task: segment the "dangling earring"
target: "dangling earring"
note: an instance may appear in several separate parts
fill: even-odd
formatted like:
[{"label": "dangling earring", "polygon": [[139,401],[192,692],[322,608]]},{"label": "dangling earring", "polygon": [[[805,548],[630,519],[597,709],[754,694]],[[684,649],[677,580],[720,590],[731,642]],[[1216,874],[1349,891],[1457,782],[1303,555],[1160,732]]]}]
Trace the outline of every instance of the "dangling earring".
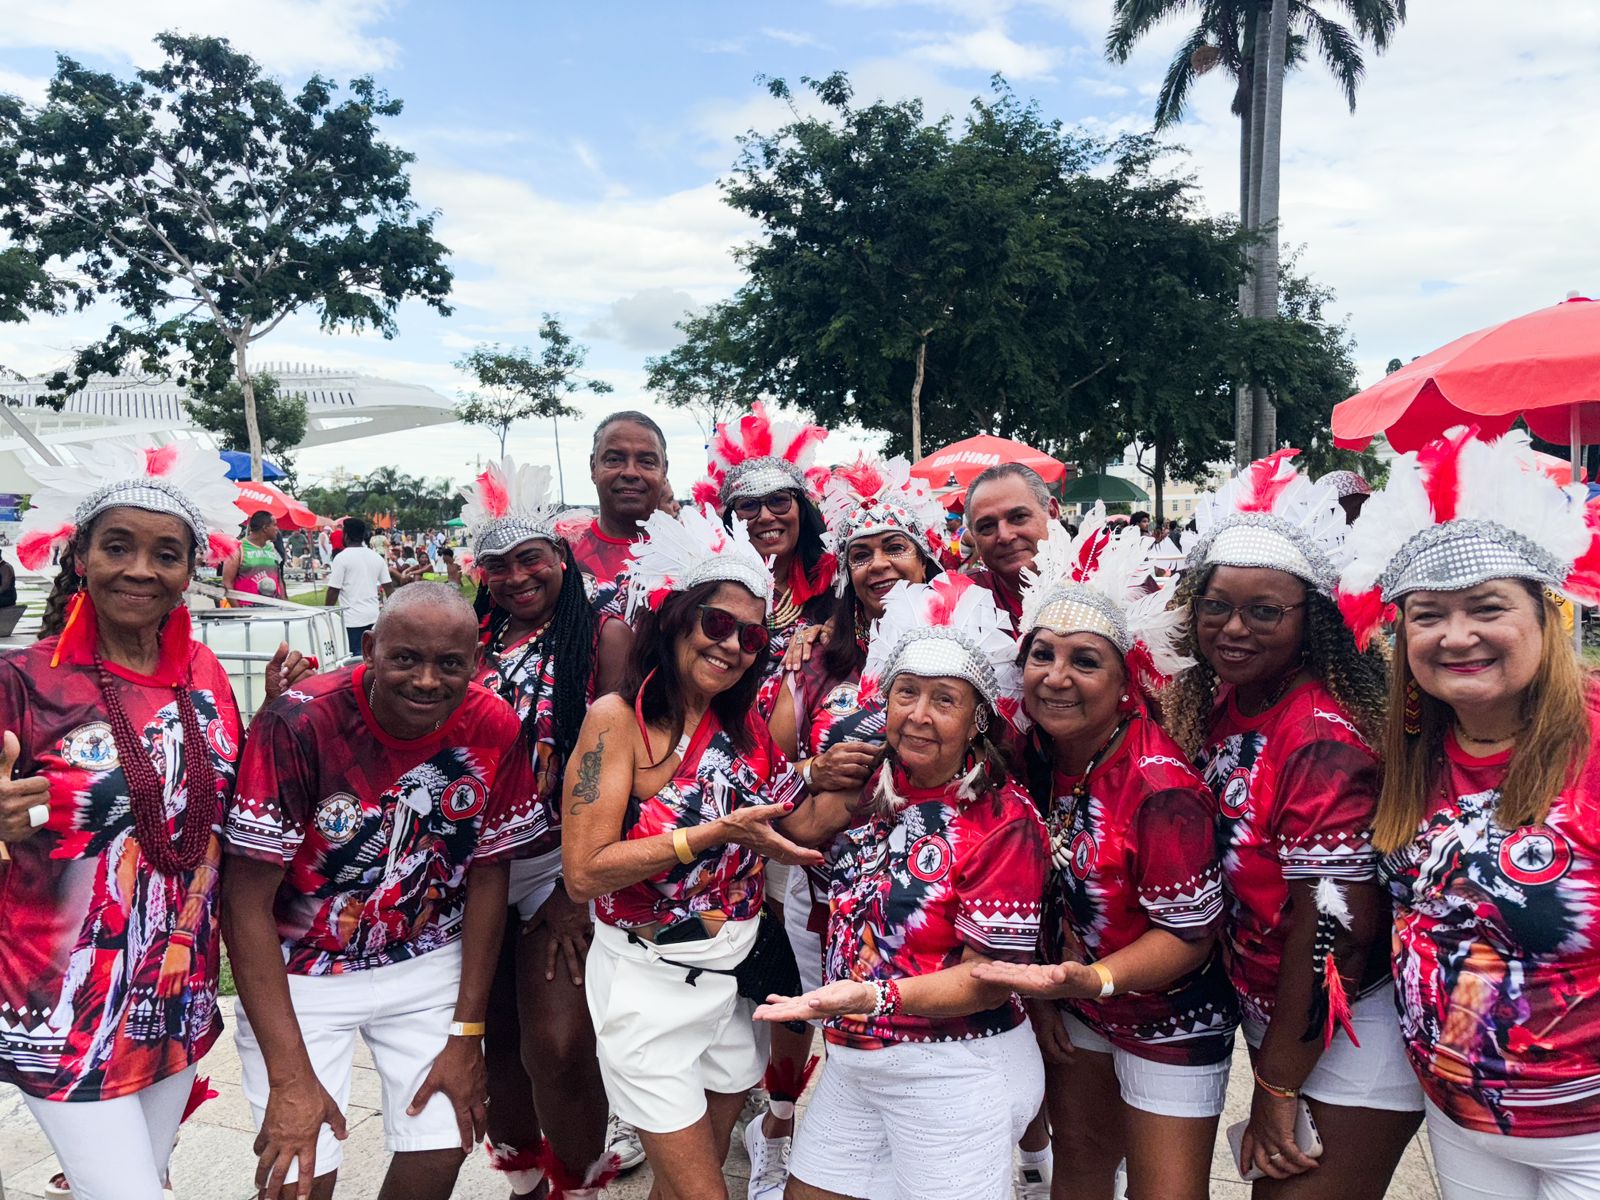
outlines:
[{"label": "dangling earring", "polygon": [[1418,736],[1421,732],[1421,690],[1414,677],[1406,682],[1403,721],[1403,732],[1409,736]]},{"label": "dangling earring", "polygon": [[975,720],[976,732],[980,735],[985,734],[989,727],[989,720],[987,711],[980,708],[975,715]]}]

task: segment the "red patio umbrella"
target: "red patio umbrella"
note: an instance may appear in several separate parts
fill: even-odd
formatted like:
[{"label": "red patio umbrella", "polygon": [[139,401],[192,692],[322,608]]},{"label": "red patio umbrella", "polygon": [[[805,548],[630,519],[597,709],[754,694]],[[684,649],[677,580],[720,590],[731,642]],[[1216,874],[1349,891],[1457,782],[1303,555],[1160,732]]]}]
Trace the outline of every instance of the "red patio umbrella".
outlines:
[{"label": "red patio umbrella", "polygon": [[1020,463],[1036,471],[1048,485],[1057,485],[1065,479],[1068,469],[1059,461],[1022,443],[990,435],[980,435],[957,442],[931,453],[911,467],[911,474],[926,481],[937,491],[959,489],[963,492],[976,476],[990,467],[1005,463]]},{"label": "red patio umbrella", "polygon": [[269,512],[281,527],[289,529],[314,527],[323,522],[306,505],[270,484],[247,481],[236,481],[240,494],[235,505],[248,517],[258,511]]},{"label": "red patio umbrella", "polygon": [[1575,295],[1567,301],[1469,334],[1408,364],[1333,408],[1332,429],[1337,446],[1360,449],[1382,432],[1397,451],[1417,449],[1456,424],[1476,424],[1485,436],[1498,436],[1521,416],[1539,439],[1573,446],[1575,467],[1578,446],[1600,441],[1600,303]]}]

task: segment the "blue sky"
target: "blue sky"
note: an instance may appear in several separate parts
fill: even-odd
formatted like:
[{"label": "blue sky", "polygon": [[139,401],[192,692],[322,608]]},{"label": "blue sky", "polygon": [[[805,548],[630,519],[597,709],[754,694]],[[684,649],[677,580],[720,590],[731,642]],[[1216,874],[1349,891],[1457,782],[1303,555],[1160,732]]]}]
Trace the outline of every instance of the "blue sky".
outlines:
[{"label": "blue sky", "polygon": [[[452,3],[392,0],[57,0],[49,5],[0,0],[0,88],[37,99],[58,50],[119,74],[154,60],[150,37],[164,28],[227,35],[292,86],[316,70],[340,79],[368,71],[407,107],[385,132],[417,155],[413,185],[423,205],[436,208],[457,276],[454,317],[405,307],[398,339],[321,335],[311,320],[286,323],[260,357],[354,367],[454,392],[465,383],[449,364],[477,341],[532,342],[541,311],[555,311],[592,350],[591,369],[618,389],[585,409],[651,405],[642,387],[644,358],[671,346],[675,318],[730,293],[740,278],[729,251],[753,231],[721,202],[716,182],[733,163],[741,130],[775,128],[786,115],[754,78],[849,71],[860,98],[923,96],[930,112],[961,111],[998,70],[1049,115],[1105,133],[1144,127],[1170,50],[1187,29],[1180,20],[1165,28],[1125,67],[1100,56],[1110,0],[843,0],[833,3]],[[1516,8],[1492,0],[1417,0],[1389,55],[1373,57],[1354,117],[1319,67],[1292,77],[1285,101],[1283,224],[1285,241],[1304,244],[1303,265],[1336,290],[1355,336],[1364,379],[1376,377],[1388,357],[1417,355],[1469,330],[1600,285],[1600,255],[1593,214],[1600,174],[1592,80],[1600,52],[1600,7],[1585,0],[1545,0]],[[455,427],[304,452],[307,473],[392,463],[414,472],[460,478],[494,445],[488,433]],[[1227,113],[1229,88],[1219,78],[1202,84],[1177,135],[1213,212],[1235,206],[1237,128]],[[28,371],[54,368],[111,313],[0,327],[0,361]],[[662,411],[679,492],[703,469],[702,436],[686,414]],[[576,422],[561,439],[574,501],[593,497],[581,469],[588,431]],[[514,431],[513,449],[529,461],[551,458],[549,427]]]}]

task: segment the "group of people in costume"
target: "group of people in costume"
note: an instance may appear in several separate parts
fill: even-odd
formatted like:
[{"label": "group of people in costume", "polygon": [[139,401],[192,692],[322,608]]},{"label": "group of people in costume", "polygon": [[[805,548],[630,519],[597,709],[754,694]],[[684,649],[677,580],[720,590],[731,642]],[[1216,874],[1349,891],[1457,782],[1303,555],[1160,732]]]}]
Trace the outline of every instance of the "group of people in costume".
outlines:
[{"label": "group of people in costume", "polygon": [[[198,566],[233,554],[238,514],[218,460],[183,448],[101,444],[91,471],[43,468],[19,554],[29,568],[61,558],[41,641],[0,658],[0,913],[0,1078],[18,1087],[83,1200],[157,1200],[203,1057],[219,1035],[218,970],[224,941],[240,994],[234,1021],[263,1197],[332,1196],[351,1104],[379,1105],[390,1162],[383,1197],[448,1197],[465,1155],[482,1144],[512,1196],[597,1198],[641,1144],[661,1200],[727,1197],[722,1166],[753,1088],[768,1101],[743,1127],[751,1200],[950,1196],[1170,1200],[1206,1197],[1230,1072],[1248,1059],[1250,1112],[1226,1137],[1261,1198],[1380,1197],[1420,1125],[1446,1198],[1600,1196],[1600,1054],[1595,1045],[1600,770],[1591,766],[1597,694],[1572,642],[1569,601],[1600,601],[1600,535],[1581,494],[1542,475],[1525,438],[1458,431],[1394,463],[1383,488],[1303,476],[1286,450],[1253,464],[1203,500],[1181,562],[1096,508],[1068,531],[1045,485],[1019,465],[985,471],[964,497],[981,571],[947,570],[943,509],[901,459],[816,466],[823,430],[771,421],[759,405],[713,437],[709,478],[676,516],[661,510],[666,442],[648,416],[616,413],[597,428],[591,468],[601,511],[576,521],[550,501],[547,468],[503,460],[463,489],[478,606],[441,583],[399,588],[361,639],[359,664],[319,674],[287,649],[269,666],[269,702],[245,729],[224,672],[192,635],[183,593]],[[352,1097],[356,1038],[371,1048],[379,1098]]]}]

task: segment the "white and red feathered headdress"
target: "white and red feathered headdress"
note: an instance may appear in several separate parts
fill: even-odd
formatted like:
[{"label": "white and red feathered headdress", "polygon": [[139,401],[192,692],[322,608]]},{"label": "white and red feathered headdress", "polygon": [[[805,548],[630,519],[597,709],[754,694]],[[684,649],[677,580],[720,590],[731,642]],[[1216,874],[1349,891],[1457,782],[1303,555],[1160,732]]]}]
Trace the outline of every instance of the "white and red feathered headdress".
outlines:
[{"label": "white and red feathered headdress", "polygon": [[1213,566],[1266,567],[1291,573],[1331,598],[1338,578],[1347,526],[1334,485],[1326,480],[1314,483],[1296,470],[1291,461],[1299,450],[1284,449],[1253,463],[1218,490],[1201,498],[1193,515],[1198,536],[1186,555],[1187,570],[1197,570]]},{"label": "white and red feathered headdress", "polygon": [[785,489],[795,489],[815,501],[827,477],[826,469],[812,466],[817,448],[828,434],[821,426],[789,422],[772,422],[762,401],[753,402],[750,412],[737,420],[717,426],[709,446],[708,479],[695,485],[693,498],[696,505],[710,503],[724,511],[737,499],[763,496]]},{"label": "white and red feathered headdress", "polygon": [[557,541],[556,508],[549,500],[551,470],[545,465],[526,465],[519,468],[512,457],[507,456],[499,463],[492,463],[471,482],[460,489],[465,502],[459,516],[467,525],[473,559],[479,563],[485,555],[503,555],[524,542],[534,539]]},{"label": "white and red feathered headdress", "polygon": [[628,618],[642,607],[657,611],[668,595],[714,581],[734,582],[747,588],[769,611],[773,586],[770,572],[751,542],[743,521],[736,519],[726,527],[713,508],[684,506],[676,519],[657,509],[642,524],[644,537],[630,546],[631,559],[628,575]]},{"label": "white and red feathered headdress", "polygon": [[1347,609],[1358,608],[1367,614],[1369,630],[1376,627],[1385,606],[1416,590],[1457,591],[1494,579],[1517,578],[1535,581],[1585,603],[1600,603],[1600,513],[1586,504],[1586,488],[1580,484],[1562,487],[1541,471],[1527,435],[1518,429],[1486,443],[1474,428],[1458,427],[1425,447],[1402,456],[1392,465],[1386,486],[1369,497],[1345,544],[1350,559],[1341,576]]},{"label": "white and red feathered headdress", "polygon": [[[943,508],[925,481],[910,474],[910,464],[902,456],[882,461],[861,456],[853,463],[835,467],[824,488],[821,510],[839,557],[844,558],[853,539],[894,531],[904,532],[935,562],[942,546]],[[848,572],[839,570],[835,579],[836,591],[842,595],[848,584]]]},{"label": "white and red feathered headdress", "polygon": [[1019,633],[1022,638],[1041,627],[1063,635],[1084,632],[1095,633],[1109,640],[1123,656],[1129,675],[1147,696],[1163,687],[1173,675],[1194,664],[1175,646],[1184,624],[1184,613],[1168,607],[1178,579],[1173,575],[1156,577],[1155,541],[1140,535],[1136,526],[1107,527],[1103,502],[1098,502],[1082,522],[1075,538],[1054,522],[1046,538],[1039,543],[1032,568],[1023,568]]},{"label": "white and red feathered headdress", "polygon": [[886,594],[883,615],[873,623],[857,701],[861,703],[886,694],[898,674],[966,679],[983,700],[998,715],[1015,724],[1020,714],[1020,673],[1016,663],[1017,649],[1004,614],[996,607],[992,593],[964,575],[948,573],[922,585],[901,580]]},{"label": "white and red feathered headdress", "polygon": [[27,471],[40,488],[32,495],[16,550],[23,567],[35,571],[49,562],[53,552],[68,545],[76,532],[110,507],[129,507],[176,516],[191,529],[198,553],[214,566],[236,552],[242,511],[236,503],[241,493],[228,478],[228,466],[216,452],[185,441],[161,446],[131,441],[106,441],[73,450],[79,461],[73,466],[35,465]]}]

